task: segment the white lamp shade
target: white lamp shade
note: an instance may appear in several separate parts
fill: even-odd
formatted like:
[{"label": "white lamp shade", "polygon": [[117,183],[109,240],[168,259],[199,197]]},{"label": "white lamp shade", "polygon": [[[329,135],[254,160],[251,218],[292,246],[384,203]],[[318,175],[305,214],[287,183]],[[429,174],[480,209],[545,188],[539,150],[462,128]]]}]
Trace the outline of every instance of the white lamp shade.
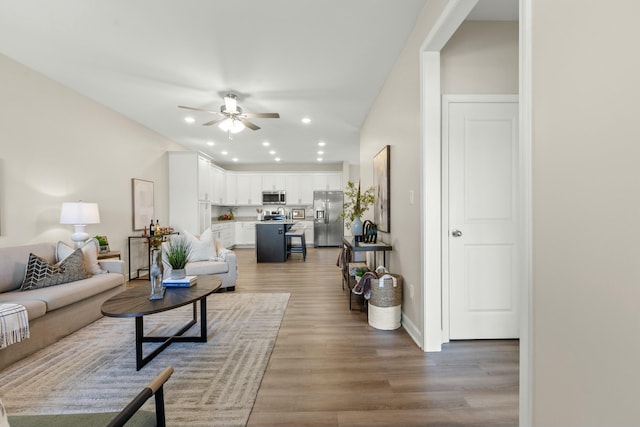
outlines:
[{"label": "white lamp shade", "polygon": [[84,225],[91,224],[96,224],[100,223],[100,219],[98,205],[97,203],[73,202],[63,202],[60,217],[60,224]]}]

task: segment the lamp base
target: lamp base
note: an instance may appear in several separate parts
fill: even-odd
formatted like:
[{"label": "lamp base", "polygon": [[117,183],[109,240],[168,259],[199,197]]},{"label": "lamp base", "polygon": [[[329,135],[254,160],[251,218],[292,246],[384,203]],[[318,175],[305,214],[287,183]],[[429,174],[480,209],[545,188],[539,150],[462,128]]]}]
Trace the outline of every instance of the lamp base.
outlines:
[{"label": "lamp base", "polygon": [[74,225],[75,232],[71,235],[71,239],[74,243],[76,248],[80,248],[89,238],[89,234],[85,231],[86,225]]}]

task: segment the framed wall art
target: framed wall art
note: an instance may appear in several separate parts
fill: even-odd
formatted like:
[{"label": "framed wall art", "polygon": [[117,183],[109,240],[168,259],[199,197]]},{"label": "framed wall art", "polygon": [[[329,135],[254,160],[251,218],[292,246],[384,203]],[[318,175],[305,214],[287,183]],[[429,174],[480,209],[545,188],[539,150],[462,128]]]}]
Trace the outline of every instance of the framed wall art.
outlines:
[{"label": "framed wall art", "polygon": [[374,222],[377,226],[378,231],[386,232],[390,232],[390,146],[388,144],[378,152],[374,158],[373,165],[374,169],[373,174],[373,181],[375,193],[374,214]]},{"label": "framed wall art", "polygon": [[133,220],[133,230],[135,231],[144,229],[144,227],[148,226],[154,217],[154,183],[151,181],[133,178],[132,183]]}]

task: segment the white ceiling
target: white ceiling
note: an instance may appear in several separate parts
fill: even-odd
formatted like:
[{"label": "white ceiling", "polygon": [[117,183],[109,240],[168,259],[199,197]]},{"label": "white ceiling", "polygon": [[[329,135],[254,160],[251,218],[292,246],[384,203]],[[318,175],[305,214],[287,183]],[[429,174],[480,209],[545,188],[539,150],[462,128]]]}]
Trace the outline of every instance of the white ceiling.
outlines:
[{"label": "white ceiling", "polygon": [[[269,164],[280,156],[281,164],[314,163],[322,156],[324,163],[342,162],[359,163],[359,130],[390,69],[405,43],[426,0],[157,0],[0,0],[0,52],[189,148],[209,155],[220,164],[230,164],[235,156],[240,164]],[[262,129],[255,131],[246,129],[229,140],[226,134],[215,126],[205,127],[200,124],[215,118],[207,113],[189,112],[176,107],[182,105],[218,111],[227,92],[235,92],[244,111],[280,113],[281,119],[252,119]],[[517,19],[517,0],[482,0],[470,19],[513,19]],[[319,141],[327,143],[321,156],[317,155]],[[183,120],[188,114],[196,119],[193,125]],[[313,121],[306,126],[300,122],[304,115]],[[42,113],[34,105],[34,115]],[[270,147],[263,147],[264,140],[270,142]]]}]

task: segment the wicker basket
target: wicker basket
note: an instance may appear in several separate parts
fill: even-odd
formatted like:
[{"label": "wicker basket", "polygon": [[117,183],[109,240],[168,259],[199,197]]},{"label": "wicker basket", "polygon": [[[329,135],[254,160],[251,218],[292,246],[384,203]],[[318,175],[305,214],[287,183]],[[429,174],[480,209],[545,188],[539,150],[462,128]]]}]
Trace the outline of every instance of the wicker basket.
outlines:
[{"label": "wicker basket", "polygon": [[369,325],[377,329],[386,330],[398,329],[401,325],[402,282],[402,278],[398,275],[392,274],[380,278],[371,280],[371,296],[368,306],[368,321]]},{"label": "wicker basket", "polygon": [[[369,301],[369,304],[379,307],[392,307],[401,305],[402,301],[402,276],[392,274],[388,275],[387,274],[385,279],[371,279],[371,297]],[[390,276],[395,277],[396,287],[393,283],[393,280]]]}]

